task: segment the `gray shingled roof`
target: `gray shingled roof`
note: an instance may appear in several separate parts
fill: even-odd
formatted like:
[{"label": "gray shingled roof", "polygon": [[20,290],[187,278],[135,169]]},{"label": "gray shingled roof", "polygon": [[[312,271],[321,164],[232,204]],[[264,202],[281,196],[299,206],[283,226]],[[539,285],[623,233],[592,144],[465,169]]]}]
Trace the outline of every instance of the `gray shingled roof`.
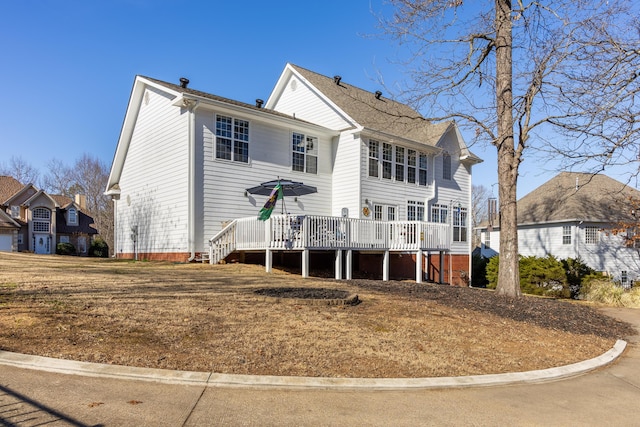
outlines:
[{"label": "gray shingled roof", "polygon": [[369,129],[382,132],[429,145],[435,146],[440,138],[453,122],[432,123],[425,119],[417,112],[407,105],[382,96],[377,100],[375,94],[353,86],[342,80],[337,85],[333,79],[295,65],[291,64],[292,67],[343,111],[359,124]]},{"label": "gray shingled roof", "polygon": [[518,224],[524,224],[550,222],[568,220],[582,220],[592,222],[613,222],[630,219],[630,197],[640,201],[640,191],[626,185],[607,176],[600,174],[594,175],[586,173],[562,172],[525,196],[518,201]]}]

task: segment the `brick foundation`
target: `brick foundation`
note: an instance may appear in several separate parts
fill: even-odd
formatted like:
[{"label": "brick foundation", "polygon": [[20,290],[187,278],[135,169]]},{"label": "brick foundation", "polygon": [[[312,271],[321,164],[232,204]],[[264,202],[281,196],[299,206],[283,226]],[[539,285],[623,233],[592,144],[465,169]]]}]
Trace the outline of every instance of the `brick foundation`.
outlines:
[{"label": "brick foundation", "polygon": [[[191,255],[190,253],[138,253],[138,261],[166,261],[175,262],[186,263]],[[118,259],[135,259],[135,254],[131,253],[120,253],[115,257]]]}]

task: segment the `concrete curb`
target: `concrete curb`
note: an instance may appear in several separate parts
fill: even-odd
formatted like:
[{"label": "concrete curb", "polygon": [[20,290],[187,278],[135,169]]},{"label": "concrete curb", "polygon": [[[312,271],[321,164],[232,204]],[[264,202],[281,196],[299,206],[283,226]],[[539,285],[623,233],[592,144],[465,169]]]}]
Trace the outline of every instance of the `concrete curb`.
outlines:
[{"label": "concrete curb", "polygon": [[0,351],[0,365],[59,373],[116,379],[158,382],[171,384],[192,385],[213,387],[303,389],[360,390],[406,390],[481,387],[527,383],[547,382],[580,375],[610,364],[622,354],[627,345],[626,341],[618,340],[610,350],[595,358],[569,365],[541,370],[512,373],[454,377],[412,378],[345,378],[274,376],[240,375],[130,367],[74,361]]}]

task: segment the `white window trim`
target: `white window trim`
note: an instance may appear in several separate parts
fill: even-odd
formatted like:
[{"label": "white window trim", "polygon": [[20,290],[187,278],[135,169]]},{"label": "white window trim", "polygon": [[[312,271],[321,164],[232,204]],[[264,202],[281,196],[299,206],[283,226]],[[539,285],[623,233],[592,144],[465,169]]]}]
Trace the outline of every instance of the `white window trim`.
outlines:
[{"label": "white window trim", "polygon": [[[291,170],[294,172],[304,173],[318,175],[319,149],[319,141],[318,137],[299,132],[291,132],[291,144],[290,148],[291,156]],[[294,169],[294,157],[296,153],[302,155],[303,161],[302,168],[303,170]],[[295,136],[300,136],[303,146],[303,151],[295,150],[293,145]],[[309,169],[310,164],[309,161],[310,157],[315,159],[315,170],[311,171]],[[312,144],[312,148],[308,148],[310,143]]]},{"label": "white window trim", "polygon": [[[241,165],[247,165],[251,163],[251,132],[252,126],[251,121],[243,118],[240,118],[225,114],[214,114],[213,149],[213,159],[217,161],[228,162]],[[231,143],[230,159],[222,158],[218,157],[218,138],[229,139]],[[220,117],[231,119],[231,136],[229,137],[218,135],[218,118]],[[247,141],[235,138],[235,131],[236,121],[246,122],[247,126]],[[236,142],[246,144],[247,146],[247,161],[239,160],[235,160],[235,148]]]},{"label": "white window trim", "polygon": [[[376,179],[389,182],[393,182],[411,186],[424,187],[429,187],[429,181],[428,175],[429,155],[426,153],[415,149],[378,140],[370,137],[367,141],[367,177],[370,179]],[[414,164],[409,165],[409,154],[411,151],[415,156]],[[398,166],[402,166],[402,180],[397,180]],[[409,169],[413,169],[414,173],[414,182],[409,182]],[[390,165],[390,173],[389,177],[385,177],[385,165]],[[385,146],[390,148],[390,158],[385,158]],[[398,162],[398,153],[399,149],[403,154],[402,162]],[[421,183],[421,172],[425,175],[424,184]],[[421,165],[420,158],[424,158],[424,165]],[[376,150],[374,153],[371,145],[375,145]]]}]

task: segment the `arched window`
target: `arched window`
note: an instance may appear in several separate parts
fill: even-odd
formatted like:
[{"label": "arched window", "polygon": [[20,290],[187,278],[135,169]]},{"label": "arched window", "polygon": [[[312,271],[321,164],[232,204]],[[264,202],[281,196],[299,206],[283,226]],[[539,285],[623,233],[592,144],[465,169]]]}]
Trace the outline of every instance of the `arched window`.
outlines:
[{"label": "arched window", "polygon": [[50,231],[51,215],[51,211],[45,208],[38,207],[33,210],[33,232],[44,232],[48,233]]},{"label": "arched window", "polygon": [[73,207],[68,210],[68,216],[67,221],[69,225],[77,225],[78,221],[77,211],[75,207],[74,209]]}]

